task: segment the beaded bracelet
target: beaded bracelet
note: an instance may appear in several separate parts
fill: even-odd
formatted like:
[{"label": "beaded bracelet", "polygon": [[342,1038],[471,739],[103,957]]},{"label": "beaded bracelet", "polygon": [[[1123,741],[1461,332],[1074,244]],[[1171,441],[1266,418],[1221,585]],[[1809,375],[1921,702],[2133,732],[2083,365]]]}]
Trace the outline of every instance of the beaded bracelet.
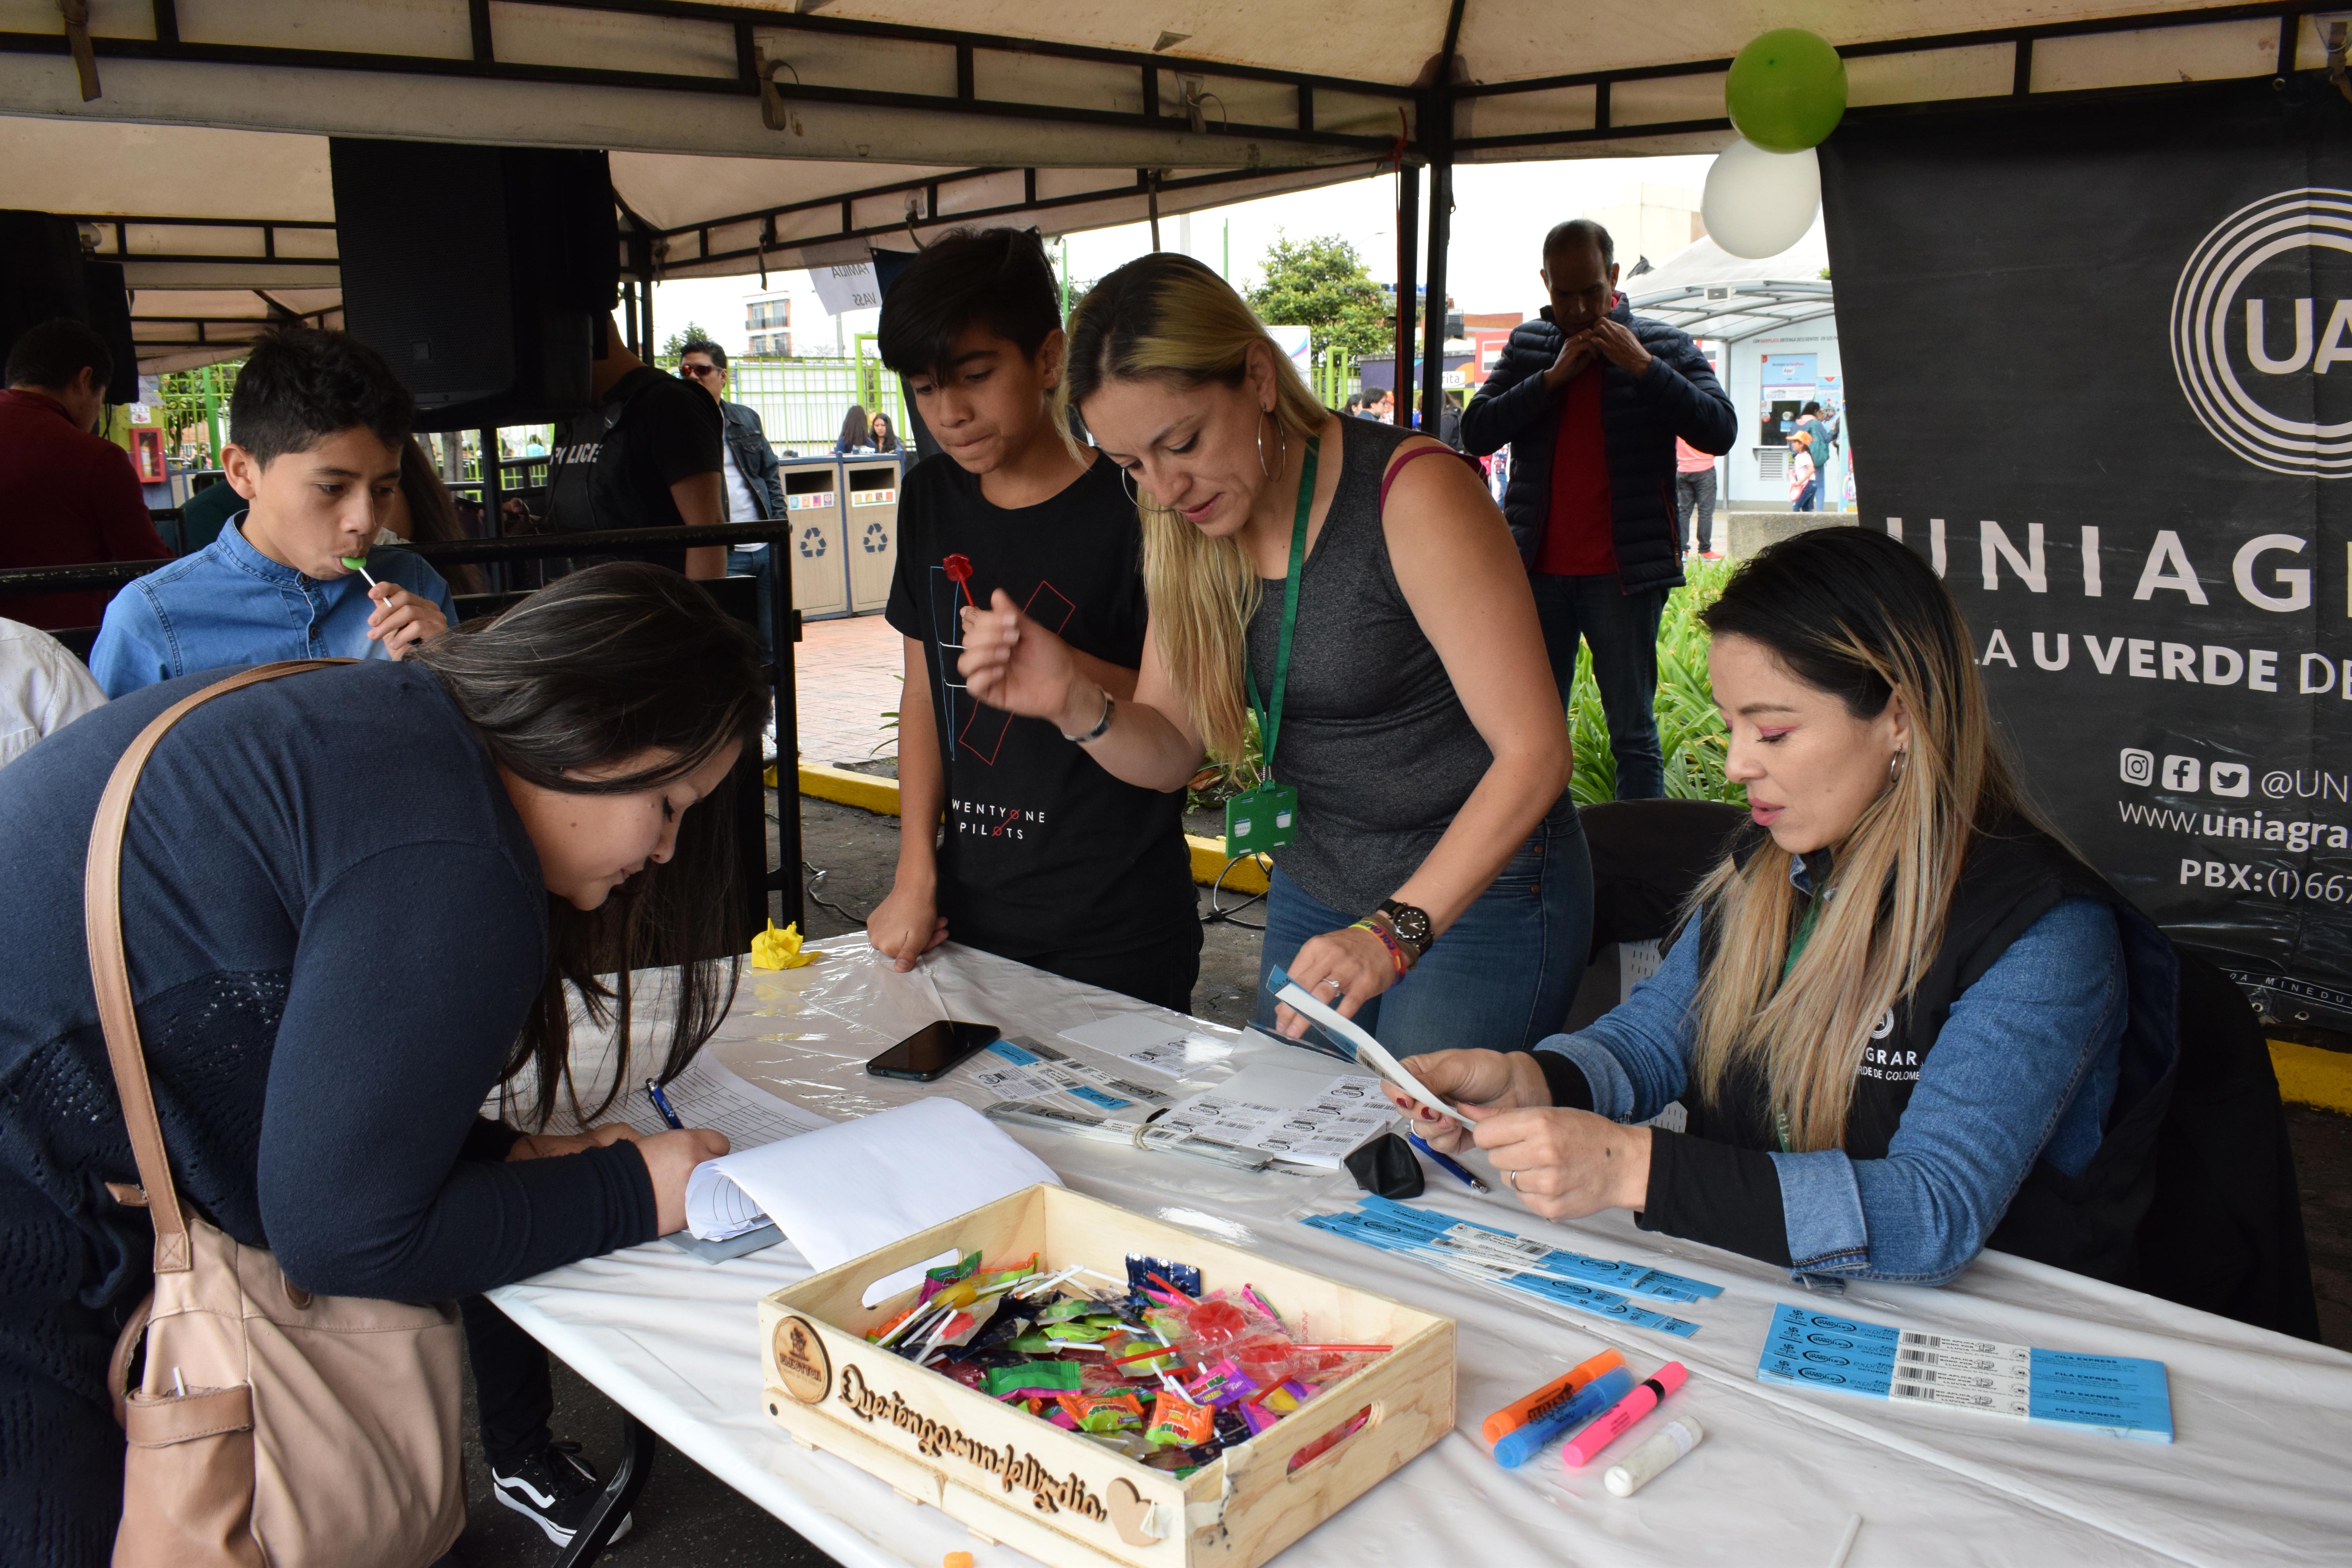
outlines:
[{"label": "beaded bracelet", "polygon": [[1379,922],[1368,918],[1353,922],[1351,929],[1364,929],[1376,936],[1387,950],[1397,974],[1401,977],[1406,973],[1410,965],[1401,947],[1391,931]]}]

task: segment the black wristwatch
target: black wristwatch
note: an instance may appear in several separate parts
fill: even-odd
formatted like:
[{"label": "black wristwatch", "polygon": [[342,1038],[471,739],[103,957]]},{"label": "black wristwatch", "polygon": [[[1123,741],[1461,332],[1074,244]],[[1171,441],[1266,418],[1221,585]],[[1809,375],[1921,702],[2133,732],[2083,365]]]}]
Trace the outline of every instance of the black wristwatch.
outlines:
[{"label": "black wristwatch", "polygon": [[1411,961],[1415,963],[1424,955],[1432,941],[1431,922],[1426,913],[1418,908],[1392,899],[1382,901],[1378,907],[1379,912],[1387,916],[1392,931],[1400,945],[1407,950]]}]

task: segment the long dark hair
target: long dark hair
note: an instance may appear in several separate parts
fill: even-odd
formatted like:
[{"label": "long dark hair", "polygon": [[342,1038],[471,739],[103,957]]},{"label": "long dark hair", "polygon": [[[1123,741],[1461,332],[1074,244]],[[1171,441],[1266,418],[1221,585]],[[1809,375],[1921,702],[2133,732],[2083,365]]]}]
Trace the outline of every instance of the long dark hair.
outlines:
[{"label": "long dark hair", "polygon": [[[693,772],[730,743],[757,744],[770,699],[754,634],[720,610],[702,588],[672,571],[641,563],[609,563],[562,577],[488,622],[436,637],[409,654],[438,679],[497,763],[529,783],[573,795],[645,791]],[[534,1068],[536,1116],[544,1127],[562,1089],[583,1126],[604,1112],[630,1077],[634,972],[665,963],[675,970],[663,1080],[681,1071],[731,1006],[747,942],[732,774],[681,821],[672,858],[633,876],[600,909],[587,912],[550,896],[550,968],[502,1076],[507,1085]],[[613,1033],[616,1057],[613,1084],[594,1109],[583,1109],[570,1068],[570,993],[577,993],[591,1021]],[[577,772],[651,752],[660,760],[626,774],[590,781]]]},{"label": "long dark hair", "polygon": [[845,414],[843,425],[837,439],[837,446],[845,449],[853,449],[859,447],[870,445],[872,440],[867,412],[861,405],[852,405]]},{"label": "long dark hair", "polygon": [[870,430],[872,426],[878,422],[881,427],[880,434],[870,437],[872,443],[878,452],[898,451],[899,444],[895,432],[895,425],[887,412],[877,410],[871,415],[868,422]]},{"label": "long dark hair", "polygon": [[[468,538],[451,494],[433,467],[431,456],[413,434],[406,438],[400,476],[400,488],[409,515],[412,542],[456,542]],[[445,567],[436,567],[456,595],[478,595],[484,591],[479,569],[468,563],[452,563]]]}]

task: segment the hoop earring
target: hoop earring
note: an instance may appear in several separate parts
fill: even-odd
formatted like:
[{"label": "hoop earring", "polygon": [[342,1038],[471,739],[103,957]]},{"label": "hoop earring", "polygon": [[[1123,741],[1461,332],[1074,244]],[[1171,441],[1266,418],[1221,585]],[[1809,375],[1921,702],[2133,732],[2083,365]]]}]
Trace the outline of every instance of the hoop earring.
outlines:
[{"label": "hoop earring", "polygon": [[1888,767],[1888,784],[1890,787],[1899,783],[1906,770],[1907,760],[1907,750],[1898,750],[1891,756]]},{"label": "hoop earring", "polygon": [[1122,486],[1129,497],[1131,504],[1135,505],[1139,512],[1142,509],[1138,489],[1131,472],[1122,467],[1118,470]]},{"label": "hoop earring", "polygon": [[[1275,475],[1267,466],[1264,447],[1263,438],[1265,424],[1271,419],[1271,410],[1262,410],[1261,421],[1256,429],[1257,458],[1264,476],[1270,479]],[[1281,427],[1276,421],[1276,426],[1278,435]],[[1286,452],[1284,458],[1286,465]]]}]

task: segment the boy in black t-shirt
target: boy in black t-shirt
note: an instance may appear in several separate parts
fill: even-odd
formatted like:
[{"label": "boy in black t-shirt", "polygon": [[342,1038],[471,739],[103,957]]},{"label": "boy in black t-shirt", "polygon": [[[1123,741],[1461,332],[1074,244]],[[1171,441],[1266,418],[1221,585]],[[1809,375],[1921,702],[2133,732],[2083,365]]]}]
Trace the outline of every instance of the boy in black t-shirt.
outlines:
[{"label": "boy in black t-shirt", "polygon": [[943,452],[913,468],[901,488],[898,562],[886,616],[905,638],[906,691],[900,720],[901,848],[894,889],[867,922],[872,944],[903,969],[946,938],[1181,1011],[1188,1010],[1202,941],[1178,795],[1140,789],[1112,778],[1048,723],[980,704],[966,692],[957,669],[965,615],[1000,588],[1072,647],[1087,676],[1117,697],[1132,698],[1147,626],[1139,518],[1115,466],[1088,448],[1074,457],[1053,420],[1049,398],[1062,374],[1065,347],[1052,269],[1034,231],[959,229],[934,241],[893,281],[883,305],[877,342],[884,363],[907,378],[917,408]]}]

